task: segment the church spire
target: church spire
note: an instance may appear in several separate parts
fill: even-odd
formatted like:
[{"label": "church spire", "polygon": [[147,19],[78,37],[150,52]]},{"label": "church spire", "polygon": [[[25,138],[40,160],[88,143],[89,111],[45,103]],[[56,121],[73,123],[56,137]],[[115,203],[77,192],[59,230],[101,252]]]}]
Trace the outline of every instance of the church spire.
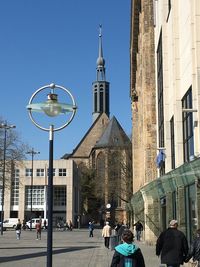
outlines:
[{"label": "church spire", "polygon": [[110,111],[109,113],[109,82],[106,81],[105,72],[105,61],[103,57],[102,38],[102,25],[100,25],[99,28],[99,54],[97,60],[97,69],[96,67],[97,73],[97,79],[93,84],[93,121],[95,121],[100,114],[105,113],[106,113],[109,118]]},{"label": "church spire", "polygon": [[105,61],[103,57],[103,53],[102,40],[102,25],[99,25],[99,55],[97,59],[97,81],[101,81],[100,80],[104,81],[106,80],[105,75]]}]

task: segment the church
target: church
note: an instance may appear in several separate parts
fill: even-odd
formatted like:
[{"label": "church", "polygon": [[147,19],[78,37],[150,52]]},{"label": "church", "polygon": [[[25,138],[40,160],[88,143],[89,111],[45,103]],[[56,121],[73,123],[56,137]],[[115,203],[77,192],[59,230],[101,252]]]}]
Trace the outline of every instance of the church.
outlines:
[{"label": "church", "polygon": [[[87,222],[91,219],[95,221],[102,222],[109,220],[113,223],[127,221],[126,210],[126,206],[132,195],[132,163],[131,142],[115,116],[110,117],[110,83],[106,81],[105,60],[103,56],[102,37],[102,29],[100,25],[99,32],[99,47],[98,56],[96,64],[96,81],[92,82],[93,104],[93,110],[92,114],[93,122],[91,126],[73,151],[70,155],[64,155],[62,159],[70,159],[76,162],[79,176],[81,201],[82,205],[81,209],[82,223]],[[85,197],[84,190],[83,179],[89,188]],[[88,182],[86,177],[88,177]]]}]

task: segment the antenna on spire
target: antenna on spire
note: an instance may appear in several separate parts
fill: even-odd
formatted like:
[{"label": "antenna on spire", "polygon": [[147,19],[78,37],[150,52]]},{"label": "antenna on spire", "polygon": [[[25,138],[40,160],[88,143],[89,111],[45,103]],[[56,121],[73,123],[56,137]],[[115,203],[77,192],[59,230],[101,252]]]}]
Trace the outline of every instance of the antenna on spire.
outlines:
[{"label": "antenna on spire", "polygon": [[99,24],[99,37],[103,36],[102,35],[102,24]]}]

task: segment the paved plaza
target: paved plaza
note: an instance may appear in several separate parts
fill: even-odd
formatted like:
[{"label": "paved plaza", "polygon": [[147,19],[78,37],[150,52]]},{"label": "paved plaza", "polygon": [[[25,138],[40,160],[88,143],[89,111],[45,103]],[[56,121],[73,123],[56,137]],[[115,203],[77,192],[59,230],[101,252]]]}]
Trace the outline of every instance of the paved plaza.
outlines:
[{"label": "paved plaza", "polygon": [[[109,267],[114,252],[104,247],[103,239],[101,236],[101,229],[94,229],[94,238],[88,238],[88,229],[74,229],[72,232],[68,231],[55,231],[53,234],[53,267],[60,267]],[[0,236],[0,267],[20,267],[24,266],[33,267],[46,267],[46,255],[47,233],[43,231],[42,234],[42,240],[36,240],[36,235],[35,230],[30,231],[26,230],[27,231],[22,231],[21,240],[16,240],[15,231],[8,231],[4,232],[3,236]],[[155,255],[155,247],[151,246],[146,246],[143,242],[137,243],[141,248],[145,258],[146,267],[156,267],[160,265],[158,259]]]}]

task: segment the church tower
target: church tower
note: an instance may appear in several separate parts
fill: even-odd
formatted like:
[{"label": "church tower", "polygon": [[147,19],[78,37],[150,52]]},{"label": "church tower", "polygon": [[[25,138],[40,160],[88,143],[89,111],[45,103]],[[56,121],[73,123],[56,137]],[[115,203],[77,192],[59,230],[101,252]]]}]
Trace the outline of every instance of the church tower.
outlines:
[{"label": "church tower", "polygon": [[109,82],[106,81],[105,68],[105,61],[103,57],[102,38],[102,27],[100,24],[99,31],[99,55],[97,59],[97,69],[96,67],[97,72],[96,81],[92,83],[93,87],[93,123],[101,113],[106,113],[109,118],[110,111],[109,113]]}]

